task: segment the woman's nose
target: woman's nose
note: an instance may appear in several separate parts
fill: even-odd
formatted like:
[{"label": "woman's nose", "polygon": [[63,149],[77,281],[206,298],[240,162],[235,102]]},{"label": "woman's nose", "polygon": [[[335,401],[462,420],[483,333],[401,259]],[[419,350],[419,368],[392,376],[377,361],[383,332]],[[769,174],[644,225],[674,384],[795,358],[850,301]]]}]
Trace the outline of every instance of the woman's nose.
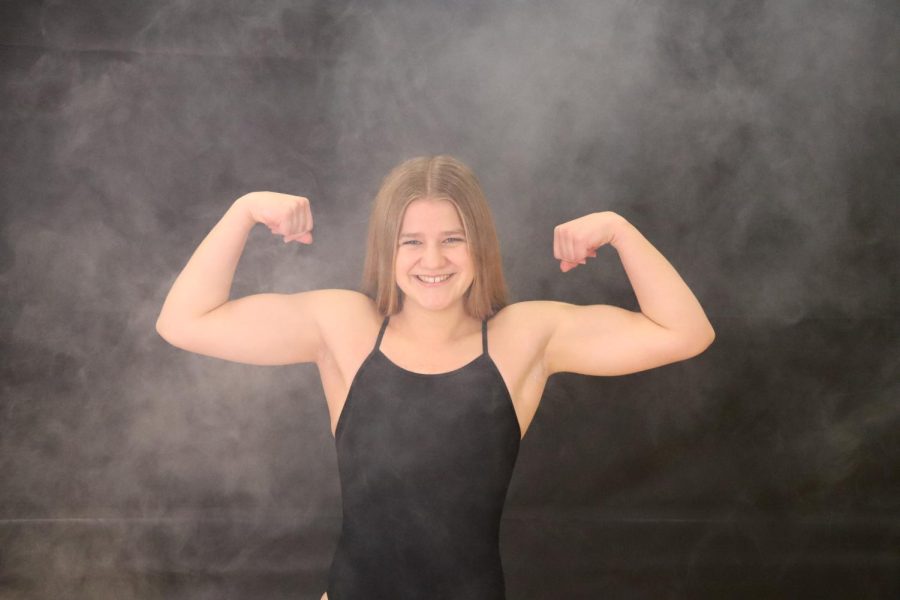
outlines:
[{"label": "woman's nose", "polygon": [[422,259],[423,264],[427,267],[434,268],[441,266],[444,262],[443,249],[440,245],[427,244]]}]

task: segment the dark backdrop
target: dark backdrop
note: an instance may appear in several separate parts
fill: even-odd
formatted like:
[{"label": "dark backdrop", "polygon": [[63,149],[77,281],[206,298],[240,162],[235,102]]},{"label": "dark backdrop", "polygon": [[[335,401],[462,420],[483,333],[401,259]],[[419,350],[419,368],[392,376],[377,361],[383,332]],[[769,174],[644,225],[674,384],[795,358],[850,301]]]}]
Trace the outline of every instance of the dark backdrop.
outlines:
[{"label": "dark backdrop", "polygon": [[624,377],[553,376],[521,450],[503,521],[502,549],[511,600],[570,598],[894,598],[900,593],[898,214],[900,187],[900,10],[894,0],[870,1],[373,2],[369,1],[94,1],[0,3],[0,190],[2,197],[0,352],[0,597],[7,599],[319,599],[340,524],[340,497],[326,407],[315,366],[255,367],[192,355],[167,345],[153,329],[165,295],[191,253],[236,197],[256,189],[309,196],[316,220],[315,245],[284,245],[263,227],[254,228],[235,278],[233,295],[358,286],[369,203],[388,168],[415,154],[447,152],[464,159],[478,174],[495,212],[512,297],[639,308],[614,250],[605,247],[587,266],[563,275],[552,255],[552,227],[592,211],[612,210],[629,219],[671,261],[701,301],[718,334],[713,346],[695,359]]}]

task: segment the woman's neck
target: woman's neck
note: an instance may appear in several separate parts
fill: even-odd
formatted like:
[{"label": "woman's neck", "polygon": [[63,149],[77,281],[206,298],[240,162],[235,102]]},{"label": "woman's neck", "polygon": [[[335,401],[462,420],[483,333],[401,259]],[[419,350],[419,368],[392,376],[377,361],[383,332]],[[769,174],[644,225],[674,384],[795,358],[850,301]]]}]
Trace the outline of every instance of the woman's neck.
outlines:
[{"label": "woman's neck", "polygon": [[442,345],[449,344],[471,333],[477,320],[466,314],[461,303],[455,308],[450,308],[440,311],[433,311],[411,306],[406,306],[398,313],[391,316],[390,323],[405,337],[412,338],[429,345]]}]

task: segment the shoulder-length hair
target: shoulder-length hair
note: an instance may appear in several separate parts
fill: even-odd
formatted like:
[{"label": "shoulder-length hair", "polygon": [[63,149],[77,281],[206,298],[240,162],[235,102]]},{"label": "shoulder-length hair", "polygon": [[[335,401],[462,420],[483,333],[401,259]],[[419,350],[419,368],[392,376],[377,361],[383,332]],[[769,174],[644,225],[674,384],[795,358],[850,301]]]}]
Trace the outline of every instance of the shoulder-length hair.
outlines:
[{"label": "shoulder-length hair", "polygon": [[400,229],[405,211],[411,202],[420,199],[434,199],[449,200],[456,208],[464,227],[468,251],[475,270],[473,282],[464,295],[464,308],[467,314],[478,319],[488,318],[508,304],[507,289],[503,273],[499,245],[493,218],[483,192],[475,176],[469,168],[458,160],[448,155],[415,157],[398,165],[385,177],[374,200],[368,227],[367,248],[362,281],[362,291],[375,301],[378,311],[385,316],[395,314],[403,308],[403,294],[396,283],[394,270]]}]

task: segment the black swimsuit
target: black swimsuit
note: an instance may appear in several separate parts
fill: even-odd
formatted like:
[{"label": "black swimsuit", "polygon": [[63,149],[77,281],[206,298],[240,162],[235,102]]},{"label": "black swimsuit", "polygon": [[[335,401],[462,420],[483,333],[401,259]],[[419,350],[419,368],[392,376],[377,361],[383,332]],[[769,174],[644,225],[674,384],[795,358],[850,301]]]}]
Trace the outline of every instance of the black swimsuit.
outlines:
[{"label": "black swimsuit", "polygon": [[499,550],[499,526],[505,498],[518,451],[521,432],[505,382],[487,351],[487,321],[482,322],[483,353],[465,366],[447,373],[425,374],[408,371],[393,363],[380,350],[380,344],[390,317],[383,321],[374,349],[363,362],[353,380],[336,427],[335,439],[343,502],[343,527],[329,574],[327,593],[330,600],[503,600],[505,586]]}]

